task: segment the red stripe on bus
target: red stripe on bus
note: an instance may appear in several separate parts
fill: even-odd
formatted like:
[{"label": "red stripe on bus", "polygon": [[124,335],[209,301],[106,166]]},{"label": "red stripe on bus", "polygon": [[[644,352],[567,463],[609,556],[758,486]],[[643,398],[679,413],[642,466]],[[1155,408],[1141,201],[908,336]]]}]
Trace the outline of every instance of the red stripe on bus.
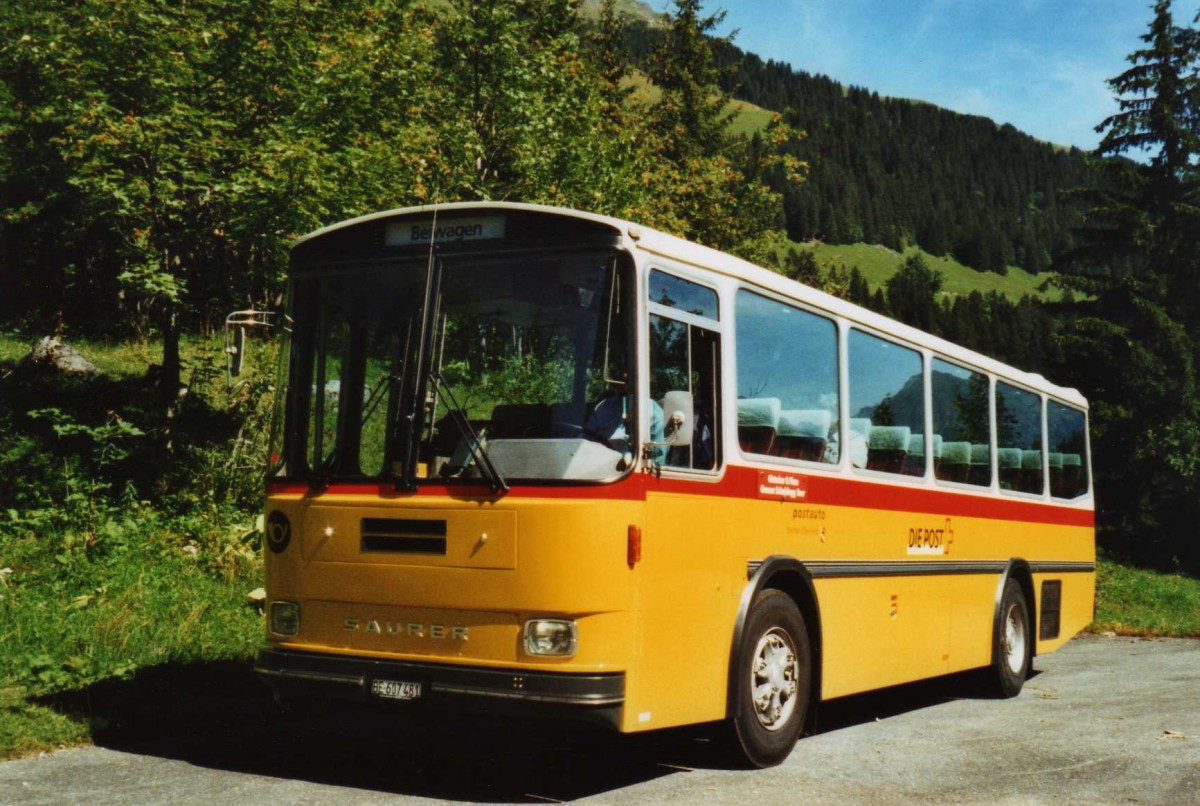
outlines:
[{"label": "red stripe on bus", "polygon": [[[805,476],[807,483],[806,495],[796,504],[867,508],[881,510],[914,512],[1060,525],[1094,527],[1094,511],[998,495],[978,495],[935,488],[888,484],[836,476],[796,474]],[[738,490],[735,495],[752,498],[757,495],[758,469],[730,468],[730,475],[737,479]],[[727,476],[727,483],[734,481]]]},{"label": "red stripe on bus", "polygon": [[[1094,514],[1092,510],[991,495],[977,495],[924,487],[885,484],[868,480],[803,473],[776,469],[778,473],[805,477],[806,485],[805,496],[787,503],[799,506],[835,506],[1017,521],[1055,525],[1094,527]],[[718,485],[702,485],[688,481],[646,478],[646,492],[706,494],[747,499],[758,499],[759,469],[731,465]]]},{"label": "red stripe on bus", "polygon": [[[885,484],[868,480],[802,473],[789,469],[776,472],[804,477],[807,483],[804,497],[788,503],[807,506],[833,506],[992,519],[1067,526],[1094,527],[1094,510],[1012,498],[914,486]],[[636,473],[612,484],[590,485],[525,485],[512,487],[506,498],[643,501],[650,492],[758,500],[759,467],[729,466],[720,481],[704,481],[675,478],[660,478],[648,473]],[[448,497],[473,500],[494,499],[495,495],[484,485],[443,485],[423,484],[417,492],[397,491],[393,485],[374,483],[336,483],[317,493],[306,483],[271,481],[267,483],[267,495],[302,494],[365,495],[395,501],[418,497]]]}]

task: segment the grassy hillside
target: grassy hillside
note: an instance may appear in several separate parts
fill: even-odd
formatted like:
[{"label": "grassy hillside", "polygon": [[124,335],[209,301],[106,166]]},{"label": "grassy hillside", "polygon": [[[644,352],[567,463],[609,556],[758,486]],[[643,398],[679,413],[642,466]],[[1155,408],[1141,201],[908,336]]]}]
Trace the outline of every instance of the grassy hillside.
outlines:
[{"label": "grassy hillside", "polygon": [[730,125],[730,132],[737,136],[749,136],[766,128],[772,117],[776,113],[742,100],[732,99],[725,109],[734,115]]},{"label": "grassy hillside", "polygon": [[813,251],[820,265],[839,264],[849,267],[858,267],[873,289],[883,285],[899,268],[909,255],[920,252],[929,266],[944,273],[943,293],[952,296],[969,294],[974,291],[986,294],[994,290],[1015,301],[1026,295],[1051,299],[1057,298],[1058,292],[1053,290],[1043,293],[1038,287],[1052,275],[1048,274],[1032,275],[1016,267],[1010,267],[1007,275],[977,271],[958,262],[952,257],[931,255],[915,247],[904,253],[899,253],[880,245],[863,244],[837,245],[810,243],[798,247]]},{"label": "grassy hillside", "polygon": [[[731,116],[729,132],[737,137],[749,137],[754,133],[764,130],[775,113],[748,102],[731,98],[724,110]],[[634,99],[642,103],[655,103],[661,98],[661,90],[643,73],[634,69],[625,81],[625,86],[634,88]]]}]

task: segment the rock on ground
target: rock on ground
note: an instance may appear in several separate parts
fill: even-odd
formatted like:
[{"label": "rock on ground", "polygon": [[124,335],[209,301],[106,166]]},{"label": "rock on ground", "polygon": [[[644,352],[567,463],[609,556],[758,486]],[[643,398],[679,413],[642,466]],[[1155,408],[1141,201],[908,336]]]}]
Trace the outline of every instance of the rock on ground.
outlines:
[{"label": "rock on ground", "polygon": [[21,364],[51,368],[64,374],[79,375],[94,375],[99,373],[99,368],[87,359],[77,350],[59,338],[47,336],[39,340],[22,360]]}]

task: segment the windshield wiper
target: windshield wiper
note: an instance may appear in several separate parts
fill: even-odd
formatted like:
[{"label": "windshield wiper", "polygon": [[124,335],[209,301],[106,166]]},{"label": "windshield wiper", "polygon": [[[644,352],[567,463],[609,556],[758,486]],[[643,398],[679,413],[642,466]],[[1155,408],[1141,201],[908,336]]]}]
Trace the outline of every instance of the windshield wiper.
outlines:
[{"label": "windshield wiper", "polygon": [[[418,488],[417,471],[420,437],[425,423],[427,387],[435,372],[431,365],[434,348],[433,342],[441,299],[442,266],[435,246],[431,239],[425,282],[423,303],[419,309],[422,313],[419,339],[417,345],[416,364],[414,368],[412,388],[405,390],[406,395],[412,395],[402,403],[400,415],[403,422],[403,435],[399,459],[401,466],[396,488],[412,491]],[[436,212],[433,220],[436,226]]]},{"label": "windshield wiper", "polygon": [[[397,481],[397,489],[417,490],[417,470],[420,437],[430,413],[426,410],[428,385],[432,383],[435,393],[451,413],[451,419],[467,443],[481,473],[487,480],[494,493],[506,493],[510,488],[495,468],[461,407],[433,362],[437,324],[442,298],[442,279],[443,267],[437,247],[431,237],[426,274],[421,326],[411,396],[401,414],[406,424],[401,457],[401,472]],[[434,224],[435,232],[437,219],[435,211]]]},{"label": "windshield wiper", "polygon": [[462,438],[466,442],[480,472],[486,479],[493,493],[507,493],[510,488],[493,464],[483,443],[471,424],[465,412],[454,396],[448,384],[439,372],[430,372],[428,378],[431,382],[438,398],[447,409],[450,420],[454,423]]},{"label": "windshield wiper", "polygon": [[369,393],[367,400],[365,400],[360,414],[359,426],[366,422],[374,412],[378,405],[385,397],[380,393],[385,389],[385,384],[398,382],[401,380],[399,376],[388,374],[381,376]]}]

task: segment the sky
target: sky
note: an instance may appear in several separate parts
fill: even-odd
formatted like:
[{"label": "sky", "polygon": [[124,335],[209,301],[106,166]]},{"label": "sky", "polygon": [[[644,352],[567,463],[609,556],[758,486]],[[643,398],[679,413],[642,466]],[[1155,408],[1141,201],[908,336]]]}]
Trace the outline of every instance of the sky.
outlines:
[{"label": "sky", "polygon": [[[1095,127],[1118,108],[1106,81],[1128,68],[1127,55],[1144,46],[1139,37],[1146,32],[1153,16],[1151,0],[722,0],[709,0],[703,7],[708,14],[722,7],[727,13],[720,34],[738,30],[734,44],[765,59],[788,62],[793,68],[891,96],[924,100],[958,112],[985,116],[1052,143],[1091,149],[1100,142]],[[1194,26],[1200,0],[1174,0],[1174,22]],[[666,8],[665,0],[649,2],[658,11]]]}]

